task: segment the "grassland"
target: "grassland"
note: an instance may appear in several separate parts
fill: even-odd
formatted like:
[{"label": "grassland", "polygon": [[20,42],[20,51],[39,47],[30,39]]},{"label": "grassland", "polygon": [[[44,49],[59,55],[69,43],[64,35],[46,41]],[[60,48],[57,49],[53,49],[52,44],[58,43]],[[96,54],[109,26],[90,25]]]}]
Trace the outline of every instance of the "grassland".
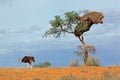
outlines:
[{"label": "grassland", "polygon": [[59,67],[53,68],[50,67],[46,68],[35,68],[31,69],[21,68],[0,68],[0,80],[120,80],[120,67],[118,66],[101,67],[97,67],[91,66],[87,67],[83,66],[81,68],[81,66],[79,67],[71,67],[63,68]]}]

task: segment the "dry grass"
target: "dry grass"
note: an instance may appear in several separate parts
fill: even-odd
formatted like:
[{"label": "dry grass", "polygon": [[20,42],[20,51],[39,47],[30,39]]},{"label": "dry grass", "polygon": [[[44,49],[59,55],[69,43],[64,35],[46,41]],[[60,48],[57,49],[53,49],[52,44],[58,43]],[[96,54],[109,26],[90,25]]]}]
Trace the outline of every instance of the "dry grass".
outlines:
[{"label": "dry grass", "polygon": [[83,66],[79,66],[81,67],[76,67],[60,68],[61,67],[57,68],[49,68],[51,67],[45,68],[35,68],[31,69],[19,68],[0,68],[0,80],[120,80],[120,67],[99,67],[89,66],[91,67]]}]

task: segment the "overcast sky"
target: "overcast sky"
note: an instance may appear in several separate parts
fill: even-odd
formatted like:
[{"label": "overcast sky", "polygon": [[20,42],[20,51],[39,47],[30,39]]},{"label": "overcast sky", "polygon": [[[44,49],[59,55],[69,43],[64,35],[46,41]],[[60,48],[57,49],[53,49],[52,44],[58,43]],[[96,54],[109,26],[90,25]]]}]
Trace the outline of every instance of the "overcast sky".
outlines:
[{"label": "overcast sky", "polygon": [[120,63],[120,15],[119,17],[120,11],[120,0],[91,0],[93,1],[87,0],[76,0],[72,1],[68,0],[0,0],[0,67],[6,66],[7,67],[13,67],[24,66],[24,64],[18,64],[18,58],[21,58],[26,55],[30,55],[35,56],[36,61],[35,65],[36,64],[40,62],[49,61],[54,66],[68,66],[71,61],[75,59],[74,50],[75,50],[77,45],[80,44],[79,40],[73,36],[69,35],[66,36],[59,39],[56,39],[52,37],[44,38],[42,38],[42,36],[46,30],[48,30],[50,27],[49,21],[53,19],[55,15],[62,15],[66,12],[71,11],[77,11],[86,9],[90,11],[99,11],[103,13],[105,17],[104,20],[104,24],[93,25],[93,26],[90,31],[84,34],[86,43],[89,45],[93,45],[96,46],[97,51],[96,55],[100,60],[100,64],[103,65],[119,65]]}]

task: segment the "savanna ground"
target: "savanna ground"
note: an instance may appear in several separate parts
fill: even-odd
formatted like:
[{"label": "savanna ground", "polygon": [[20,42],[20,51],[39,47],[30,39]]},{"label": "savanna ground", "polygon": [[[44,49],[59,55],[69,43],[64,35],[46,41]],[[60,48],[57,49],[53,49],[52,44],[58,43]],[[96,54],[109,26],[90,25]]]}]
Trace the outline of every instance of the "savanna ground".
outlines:
[{"label": "savanna ground", "polygon": [[63,68],[59,67],[53,68],[50,67],[46,68],[34,68],[30,69],[22,68],[0,68],[0,80],[120,80],[120,68],[119,66],[115,67],[117,66],[102,67],[88,66],[90,67],[85,66],[81,66],[79,67],[71,67]]}]

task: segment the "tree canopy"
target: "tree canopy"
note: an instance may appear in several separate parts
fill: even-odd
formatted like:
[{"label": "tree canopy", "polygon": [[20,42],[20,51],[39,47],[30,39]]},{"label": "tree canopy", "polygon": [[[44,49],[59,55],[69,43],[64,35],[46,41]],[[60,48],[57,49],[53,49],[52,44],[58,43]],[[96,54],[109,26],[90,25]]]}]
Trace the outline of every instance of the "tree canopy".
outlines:
[{"label": "tree canopy", "polygon": [[58,15],[54,16],[54,20],[51,20],[50,22],[51,28],[49,28],[49,30],[45,32],[44,36],[47,37],[48,35],[52,35],[56,38],[60,37],[62,34],[69,33],[74,34],[74,30],[76,26],[80,21],[79,18],[80,14],[84,14],[88,12],[88,10],[83,10],[85,11],[77,11],[79,12],[73,11],[67,12],[63,15],[65,16],[62,16]]}]

